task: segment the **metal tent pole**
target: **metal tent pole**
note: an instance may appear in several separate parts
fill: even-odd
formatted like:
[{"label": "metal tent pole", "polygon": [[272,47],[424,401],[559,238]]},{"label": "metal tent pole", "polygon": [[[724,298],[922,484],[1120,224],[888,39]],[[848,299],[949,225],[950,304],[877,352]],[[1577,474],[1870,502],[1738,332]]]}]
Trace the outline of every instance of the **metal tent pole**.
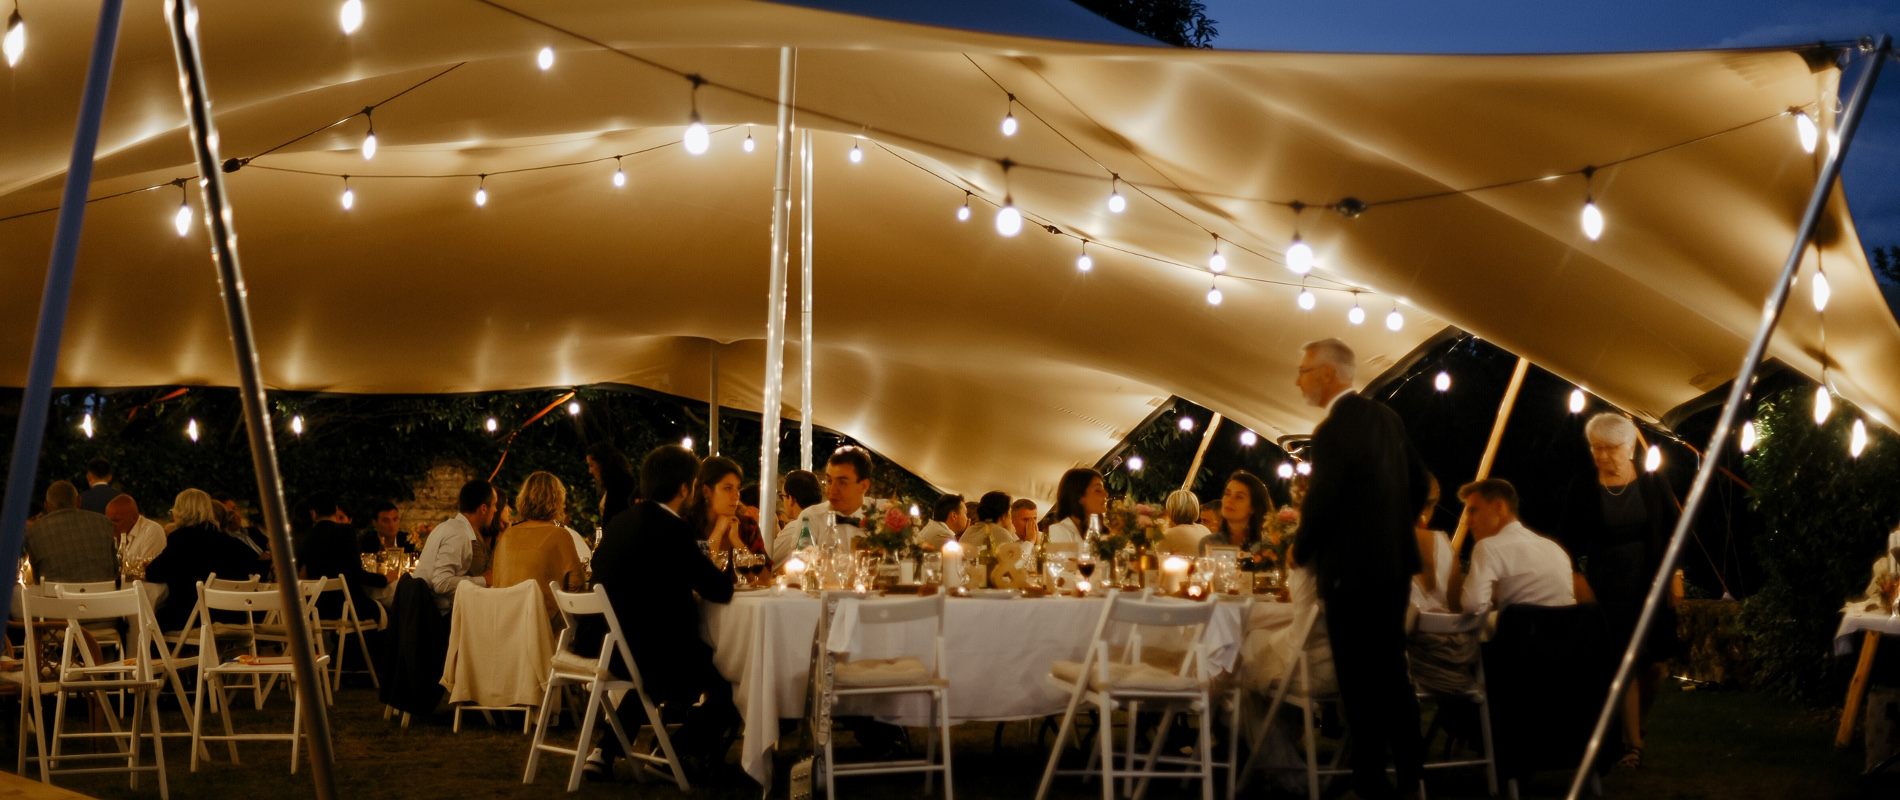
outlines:
[{"label": "metal tent pole", "polygon": [[[166,0],[166,11],[179,73],[184,109],[190,123],[191,137],[202,192],[205,217],[238,372],[245,419],[278,589],[285,609],[296,609],[302,606],[292,548],[289,541],[286,510],[265,393],[256,352],[230,206],[217,151],[218,137],[212,117],[197,35],[198,12],[192,0]],[[314,785],[319,800],[331,800],[337,796],[326,705],[318,689],[323,678],[316,670],[304,615],[285,612],[283,618],[305,723]]]},{"label": "metal tent pole", "polygon": [[[792,135],[793,115],[792,90],[796,65],[796,54],[793,48],[781,48],[775,159],[775,180],[773,197],[767,330],[761,421],[761,449],[760,486],[776,488],[781,421],[787,274],[789,265],[790,177],[794,146]],[[760,496],[760,519],[776,519],[777,492],[761,489]]]},{"label": "metal tent pole", "polygon": [[709,339],[709,397],[707,447],[708,457],[719,455],[721,445],[720,434],[720,391],[719,342]]},{"label": "metal tent pole", "polygon": [[[33,492],[43,441],[81,236],[99,130],[104,109],[121,19],[122,0],[103,0],[99,16],[44,288],[4,495],[4,508],[0,512],[0,548],[7,564],[18,564],[22,550],[25,522],[34,503]],[[0,627],[10,612],[14,582],[0,581]]]},{"label": "metal tent pole", "polygon": [[[1519,357],[1501,404],[1474,480],[1480,481],[1488,478],[1522,385],[1530,364],[1526,358]],[[1461,510],[1459,520],[1451,540],[1451,548],[1454,554],[1460,553],[1469,528],[1469,516]],[[1445,489],[1455,491],[1455,487],[1441,487]]]},{"label": "metal tent pole", "polygon": [[1783,310],[1807,248],[1825,211],[1834,184],[1880,70],[1891,51],[1891,38],[1885,34],[1879,36],[1852,98],[1837,125],[1839,143],[1824,162],[1781,273],[1765,303],[1760,326],[1743,359],[1685,502],[1680,516],[1616,674],[1566,798],[1576,800],[1592,771],[1592,766],[1618,707],[1622,704],[1639,647],[1670,584],[1670,577],[1708,486],[1719,465],[1720,455],[1742,406],[1752,390],[1753,380]]},{"label": "metal tent pole", "polygon": [[801,368],[800,460],[801,469],[812,470],[814,465],[813,413],[813,296],[813,175],[814,171],[810,129],[803,129],[801,133],[801,155],[802,165],[801,198]]}]

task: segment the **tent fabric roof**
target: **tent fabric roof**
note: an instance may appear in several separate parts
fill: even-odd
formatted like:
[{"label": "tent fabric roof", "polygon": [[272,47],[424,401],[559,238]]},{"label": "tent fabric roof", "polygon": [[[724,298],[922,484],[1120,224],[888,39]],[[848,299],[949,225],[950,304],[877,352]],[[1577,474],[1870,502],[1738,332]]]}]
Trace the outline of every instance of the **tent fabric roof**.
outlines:
[{"label": "tent fabric roof", "polygon": [[[360,116],[295,142],[228,176],[263,368],[270,388],[343,392],[454,392],[619,382],[705,399],[710,348],[718,346],[724,403],[756,412],[762,381],[778,46],[799,47],[799,122],[814,131],[815,422],[863,440],[943,488],[1048,497],[1062,469],[1097,459],[1170,394],[1210,407],[1269,437],[1309,430],[1318,417],[1291,386],[1301,341],[1340,335],[1358,351],[1368,379],[1450,324],[1482,336],[1649,420],[1731,378],[1819,169],[1782,111],[1805,106],[1830,125],[1838,71],[1793,49],[1566,56],[1385,56],[1202,51],[1021,38],[741,0],[674,3],[595,0],[426,0],[374,4],[364,29],[344,37],[328,4],[246,4],[209,0],[199,22],[224,157],[257,155],[461,65],[375,110],[381,153],[364,162]],[[90,206],[58,381],[81,386],[235,383],[235,375],[201,221],[182,239],[169,226],[181,193],[167,187]],[[0,90],[0,218],[57,204],[96,6],[69,2],[35,11],[29,53]],[[158,0],[129,2],[93,188],[95,198],[194,174]],[[1828,382],[1890,427],[1900,406],[1900,328],[1884,306],[1838,192],[1812,263],[1825,263],[1835,296],[1827,314]],[[55,214],[0,221],[0,383],[22,384]],[[1357,219],[1315,207],[1298,214],[1298,233],[1318,251],[1313,312],[1295,306],[1300,280],[1281,265],[1297,216],[1282,202],[1331,203],[1350,196],[1371,204]],[[1769,355],[1818,377],[1823,332],[1811,304],[1793,302]],[[714,131],[711,152],[695,158],[676,146],[693,97],[686,79],[651,64],[706,76],[697,107]],[[1021,237],[999,238],[988,220],[1007,195],[1031,218]],[[785,415],[797,416],[797,280],[794,268]],[[1582,236],[1576,215],[1587,190],[1609,218],[1601,242]],[[1549,175],[1559,178],[1400,204],[1383,201]],[[1127,213],[1106,211],[1110,171],[1131,183]],[[1021,133],[1000,135],[1006,91],[1017,95]],[[1232,266],[1218,281],[1206,270],[1212,232]],[[626,188],[612,186],[613,155],[625,156]],[[975,195],[972,221],[954,219],[967,189]],[[559,52],[551,71],[533,64],[544,45]],[[1394,307],[1406,316],[1398,333],[1379,324]],[[1370,313],[1364,326],[1345,322],[1355,301]],[[1075,270],[1085,237],[1095,269]],[[356,207],[338,204],[347,172]],[[473,205],[480,172],[490,200]]]}]

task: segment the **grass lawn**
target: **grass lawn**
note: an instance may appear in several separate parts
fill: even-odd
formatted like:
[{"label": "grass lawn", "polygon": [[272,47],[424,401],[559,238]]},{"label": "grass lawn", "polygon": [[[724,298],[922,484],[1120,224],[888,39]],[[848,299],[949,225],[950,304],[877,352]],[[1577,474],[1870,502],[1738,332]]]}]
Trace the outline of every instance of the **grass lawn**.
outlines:
[{"label": "grass lawn", "polygon": [[[1613,773],[1605,782],[1606,797],[1731,800],[1900,797],[1900,781],[1866,784],[1859,777],[1863,756],[1858,746],[1837,752],[1831,745],[1835,716],[1766,696],[1737,692],[1671,692],[1658,699],[1644,768]],[[558,757],[545,759],[535,785],[520,783],[529,744],[513,714],[513,724],[491,729],[478,715],[465,715],[462,733],[450,733],[446,715],[436,722],[415,721],[408,730],[382,718],[372,690],[345,687],[332,711],[342,798],[563,798],[567,764]],[[190,774],[184,741],[166,742],[172,796],[276,800],[312,796],[306,764],[290,776],[287,743],[241,743],[242,765],[232,765],[224,748],[211,748],[216,761]],[[993,750],[994,724],[968,724],[955,729],[956,791],[966,800],[1033,797],[1047,751],[1038,750],[1029,724],[1006,725],[1001,750]],[[694,789],[692,797],[722,800],[758,799],[760,790],[737,768],[737,747],[727,767]],[[145,778],[139,791],[128,790],[124,776],[62,776],[58,785],[100,798],[156,798],[156,787]],[[923,796],[920,777],[884,776],[841,781],[840,795],[860,797]],[[578,798],[668,798],[681,796],[670,784],[583,784]],[[1433,798],[1477,798],[1486,796],[1481,773],[1437,773],[1430,787]],[[241,705],[236,717],[240,729],[281,729],[289,724],[288,698],[279,692],[262,713]],[[1525,797],[1561,797],[1569,775],[1546,772],[1523,788]],[[1076,779],[1058,780],[1056,798],[1100,798],[1099,788]],[[1198,798],[1198,787],[1169,782],[1151,787],[1150,798]],[[164,717],[170,731],[184,728],[175,710]],[[784,797],[783,777],[772,796]]]}]

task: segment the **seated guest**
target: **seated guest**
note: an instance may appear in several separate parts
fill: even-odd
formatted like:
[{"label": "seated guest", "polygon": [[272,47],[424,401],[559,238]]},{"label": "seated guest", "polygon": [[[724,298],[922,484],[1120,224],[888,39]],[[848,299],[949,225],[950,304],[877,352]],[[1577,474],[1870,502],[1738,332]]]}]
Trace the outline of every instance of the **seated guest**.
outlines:
[{"label": "seated guest", "polygon": [[445,615],[451,612],[456,588],[463,582],[470,582],[479,587],[488,586],[484,576],[491,562],[489,543],[479,532],[501,516],[496,512],[497,495],[489,481],[477,479],[466,482],[458,493],[458,514],[432,529],[418,561],[417,574],[431,585],[437,610]]},{"label": "seated guest", "polygon": [[743,471],[736,461],[722,456],[712,456],[702,461],[697,477],[697,487],[684,515],[699,538],[707,542],[710,550],[767,553],[767,547],[756,521],[741,514],[740,487]]},{"label": "seated guest", "polygon": [[1089,467],[1068,470],[1059,481],[1054,507],[1044,521],[1048,524],[1045,544],[1081,543],[1088,530],[1089,517],[1105,515],[1109,496],[1102,475]]},{"label": "seated guest", "polygon": [[[628,648],[643,678],[645,691],[655,703],[671,708],[686,707],[684,721],[671,740],[690,771],[721,763],[727,733],[741,721],[731,697],[732,685],[714,666],[712,647],[700,637],[699,600],[723,605],[733,598],[733,584],[698,550],[696,533],[681,511],[692,495],[700,464],[690,450],[667,444],[648,453],[640,467],[642,499],[608,526],[595,560],[595,583],[606,590],[608,600],[628,636]],[[611,776],[611,760],[622,755],[617,737],[607,732],[584,766],[590,777],[601,779]],[[597,653],[604,630],[590,617],[575,639],[575,649],[587,657]],[[648,721],[639,702],[621,702],[617,712],[625,730],[632,734]],[[628,675],[625,665],[613,658],[611,667],[617,675]]]},{"label": "seated guest", "polygon": [[575,546],[572,533],[562,524],[566,517],[566,489],[557,477],[547,471],[536,471],[528,476],[517,495],[515,504],[520,520],[505,530],[496,539],[488,580],[490,587],[506,588],[522,582],[533,582],[542,594],[549,617],[559,613],[546,586],[551,581],[569,590],[577,590],[584,585],[585,572]]},{"label": "seated guest", "polygon": [[824,492],[821,480],[816,474],[805,470],[797,470],[786,474],[781,483],[776,524],[773,534],[793,521],[797,520],[805,509],[818,504],[824,501]]},{"label": "seated guest", "polygon": [[114,544],[115,530],[112,522],[103,514],[80,509],[80,491],[69,481],[55,481],[45,492],[45,512],[25,530],[22,552],[30,559],[34,577],[43,582],[87,582],[116,581],[120,575]]},{"label": "seated guest", "polygon": [[[976,505],[976,521],[968,526],[959,536],[959,543],[967,553],[976,553],[987,547],[993,554],[996,547],[1005,543],[1019,541],[1018,535],[1005,525],[1012,504],[1009,496],[1002,492],[988,492],[982,496]],[[1030,512],[1033,520],[1033,503]]]},{"label": "seated guest", "polygon": [[931,549],[939,549],[946,542],[958,538],[970,525],[964,509],[964,501],[961,495],[950,494],[939,498],[932,508],[930,520],[914,534],[915,543]]},{"label": "seated guest", "polygon": [[632,467],[626,456],[609,442],[603,440],[590,445],[586,454],[586,461],[589,471],[601,493],[599,512],[600,525],[604,528],[613,517],[630,508],[637,489],[637,480],[633,474]]},{"label": "seated guest", "polygon": [[1202,505],[1194,493],[1184,488],[1173,492],[1165,499],[1164,510],[1168,526],[1163,533],[1163,538],[1158,548],[1161,555],[1182,555],[1192,558],[1199,554],[1200,543],[1212,535],[1212,531],[1197,521],[1200,517]]},{"label": "seated guest", "polygon": [[397,548],[410,555],[420,553],[420,548],[402,533],[400,525],[401,512],[393,502],[381,501],[373,507],[371,513],[371,528],[362,532],[359,537],[359,546],[362,553],[374,553]]},{"label": "seated guest", "polygon": [[111,485],[113,478],[112,469],[108,461],[101,457],[96,457],[89,462],[86,469],[86,483],[88,488],[80,494],[80,509],[102,514],[108,501],[122,493]]},{"label": "seated guest", "polygon": [[218,507],[208,494],[199,489],[188,489],[178,494],[170,513],[176,528],[169,534],[164,550],[147,566],[145,582],[166,584],[167,592],[164,602],[154,612],[162,631],[174,631],[182,628],[197,602],[196,584],[214,573],[223,579],[244,580],[259,572],[256,555],[217,526],[216,519]]},{"label": "seated guest", "polygon": [[163,527],[156,522],[141,515],[135,499],[130,494],[121,494],[108,501],[105,512],[115,531],[115,546],[122,559],[152,559],[165,549],[167,540]]},{"label": "seated guest", "polygon": [[1569,556],[1556,542],[1526,529],[1518,520],[1518,497],[1510,483],[1499,479],[1487,479],[1461,486],[1459,496],[1465,505],[1469,529],[1475,541],[1469,575],[1454,575],[1449,583],[1454,612],[1481,613],[1519,603],[1543,606],[1567,606],[1576,604],[1575,584]]},{"label": "seated guest", "polygon": [[1413,577],[1412,598],[1413,605],[1423,612],[1446,612],[1450,610],[1447,594],[1453,572],[1460,566],[1456,557],[1452,552],[1450,540],[1445,532],[1431,529],[1430,525],[1441,495],[1440,487],[1435,476],[1430,476],[1427,501],[1416,522],[1415,531],[1422,560],[1422,571]]},{"label": "seated guest", "polygon": [[263,560],[269,561],[271,547],[267,534],[257,527],[250,525],[249,520],[233,494],[221,490],[209,493],[214,501],[224,507],[229,513],[239,532],[235,537],[248,546]]},{"label": "seated guest", "polygon": [[1222,500],[1213,500],[1201,504],[1198,522],[1210,532],[1222,528]]},{"label": "seated guest", "polygon": [[1032,543],[1039,541],[1042,535],[1038,522],[1038,509],[1035,502],[1027,498],[1016,500],[1010,504],[1008,525],[1016,535],[1017,540]]},{"label": "seated guest", "polygon": [[1224,546],[1238,547],[1244,555],[1273,567],[1283,566],[1289,542],[1282,540],[1278,527],[1269,527],[1265,522],[1276,512],[1266,486],[1259,478],[1244,470],[1236,470],[1225,485],[1221,501],[1221,523],[1210,536],[1202,540],[1201,547]]},{"label": "seated guest", "polygon": [[859,447],[847,445],[839,448],[828,458],[825,471],[825,501],[804,509],[796,520],[778,532],[772,543],[770,555],[775,563],[782,563],[795,551],[820,541],[834,513],[838,533],[853,543],[875,524],[863,518],[871,511],[863,501],[870,488],[873,463],[868,452]]},{"label": "seated guest", "polygon": [[[306,501],[306,511],[312,523],[306,535],[306,545],[309,556],[303,568],[307,578],[343,578],[358,618],[369,623],[381,618],[381,608],[372,595],[372,590],[384,588],[400,574],[393,569],[383,574],[371,573],[363,568],[357,533],[351,525],[351,518],[330,494],[316,494]],[[342,593],[327,592],[316,601],[319,615],[326,619],[340,619],[342,611]]]}]

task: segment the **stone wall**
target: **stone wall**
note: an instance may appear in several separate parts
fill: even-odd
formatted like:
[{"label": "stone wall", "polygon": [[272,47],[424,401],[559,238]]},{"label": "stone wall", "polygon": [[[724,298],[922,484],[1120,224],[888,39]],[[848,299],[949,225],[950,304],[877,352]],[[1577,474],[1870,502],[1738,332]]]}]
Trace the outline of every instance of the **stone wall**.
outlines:
[{"label": "stone wall", "polygon": [[432,467],[425,478],[415,484],[413,500],[397,504],[401,514],[401,529],[406,532],[413,530],[418,523],[433,526],[446,520],[458,513],[458,498],[461,485],[477,477],[472,469],[462,463],[444,461]]}]

